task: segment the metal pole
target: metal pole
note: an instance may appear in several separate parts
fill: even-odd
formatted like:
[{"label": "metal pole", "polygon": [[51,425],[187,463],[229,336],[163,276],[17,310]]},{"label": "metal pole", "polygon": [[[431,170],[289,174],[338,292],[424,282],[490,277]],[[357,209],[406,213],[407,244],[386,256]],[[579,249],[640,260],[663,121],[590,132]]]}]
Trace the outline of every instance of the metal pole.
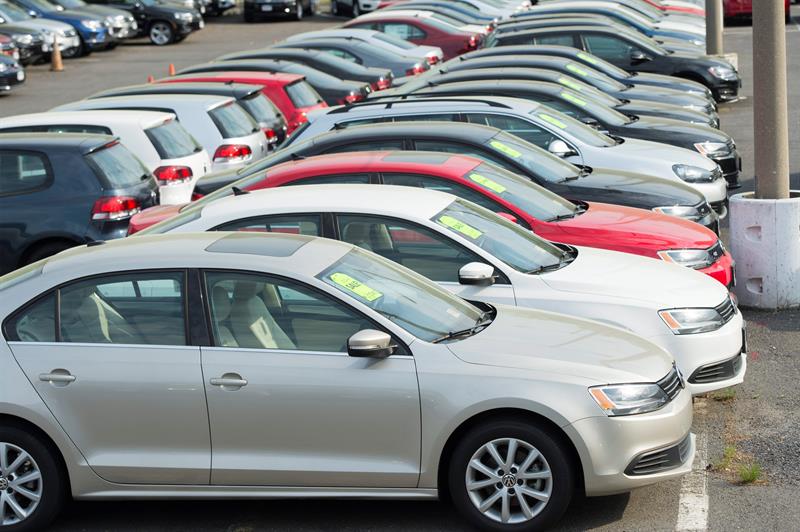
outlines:
[{"label": "metal pole", "polygon": [[784,0],[759,0],[753,2],[753,55],[754,77],[754,113],[756,197],[760,199],[785,199],[789,197],[789,165],[787,75]]},{"label": "metal pole", "polygon": [[719,55],[723,54],[723,11],[722,0],[705,0],[706,20],[706,46],[708,55]]}]

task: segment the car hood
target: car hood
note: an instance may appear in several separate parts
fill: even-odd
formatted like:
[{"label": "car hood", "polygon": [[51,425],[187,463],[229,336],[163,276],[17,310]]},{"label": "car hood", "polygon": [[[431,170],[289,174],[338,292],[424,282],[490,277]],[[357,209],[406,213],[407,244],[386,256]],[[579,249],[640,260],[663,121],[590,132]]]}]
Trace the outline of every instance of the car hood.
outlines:
[{"label": "car hood", "polygon": [[105,16],[117,17],[122,16],[127,20],[131,17],[130,13],[124,10],[101,5],[94,5],[90,4],[80,8],[84,11]]},{"label": "car hood", "polygon": [[51,20],[40,18],[30,20],[14,22],[14,25],[27,28],[38,31],[63,32],[73,30],[72,26],[68,24],[54,20]]},{"label": "car hood", "polygon": [[676,135],[686,142],[686,148],[695,143],[708,141],[717,142],[727,142],[730,138],[727,134],[704,124],[694,124],[664,117],[644,116],[640,116],[637,121],[625,126],[625,130],[647,130],[649,136],[660,137],[658,136],[669,137],[675,139]]},{"label": "car hood", "polygon": [[638,100],[659,101],[667,103],[683,105],[708,105],[709,101],[704,95],[697,93],[688,93],[680,90],[663,87],[653,86],[635,86],[635,85],[617,94],[620,98],[627,99]]},{"label": "car hood", "polygon": [[656,259],[600,249],[580,247],[576,260],[560,270],[540,275],[541,280],[555,290],[607,297],[611,300],[627,300],[649,306],[655,311],[662,309],[695,307],[712,308],[723,302],[728,295],[728,290],[716,280],[695,270]]},{"label": "car hood", "polygon": [[691,123],[708,124],[709,120],[709,115],[701,111],[683,108],[671,103],[665,103],[649,101],[633,100],[620,106],[614,107],[618,111],[627,114],[638,115],[671,117],[680,121],[690,121]]},{"label": "car hood", "polygon": [[625,83],[640,84],[666,84],[670,86],[674,85],[682,88],[677,90],[683,90],[684,87],[691,88],[692,91],[704,94],[708,94],[708,90],[705,86],[698,82],[682,78],[678,78],[671,76],[660,74],[640,72],[635,72],[633,76],[624,81]]},{"label": "car hood", "polygon": [[[654,199],[663,198],[664,202],[660,201],[654,206],[677,205],[695,205],[703,200],[703,196],[692,187],[674,180],[614,169],[593,168],[591,174],[565,183],[571,189],[576,191],[576,196],[581,189],[601,190],[619,195],[621,199],[627,196],[648,196]],[[623,145],[611,149],[617,150],[621,161],[627,155],[634,154],[636,150],[640,150],[635,155],[650,158],[654,157],[652,147],[649,153],[639,148],[629,149],[627,140]],[[680,157],[675,161],[683,161]]]},{"label": "car hood", "polygon": [[689,34],[703,40],[705,39],[705,29],[696,25],[673,21],[666,17],[659,21],[654,25],[654,29],[658,31],[679,32]]},{"label": "car hood", "polygon": [[620,329],[589,320],[537,310],[498,305],[496,318],[487,328],[475,335],[446,345],[455,356],[466,363],[570,375],[584,378],[596,384],[635,382],[656,382],[669,372],[673,362],[671,356],[659,347],[640,337]]},{"label": "car hood", "polygon": [[66,20],[79,21],[96,21],[102,23],[104,17],[87,11],[67,10],[53,12],[53,14]]}]

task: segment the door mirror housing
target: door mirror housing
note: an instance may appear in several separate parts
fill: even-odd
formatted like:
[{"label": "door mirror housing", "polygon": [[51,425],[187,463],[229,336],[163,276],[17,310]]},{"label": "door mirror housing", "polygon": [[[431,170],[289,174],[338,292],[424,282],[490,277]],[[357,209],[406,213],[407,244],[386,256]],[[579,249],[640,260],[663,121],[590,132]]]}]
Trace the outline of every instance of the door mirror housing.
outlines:
[{"label": "door mirror housing", "polygon": [[361,358],[385,358],[391,355],[395,352],[397,345],[392,345],[390,335],[382,331],[371,329],[364,329],[352,335],[348,340],[348,352],[349,356]]},{"label": "door mirror housing", "polygon": [[566,158],[572,156],[578,155],[577,152],[564,141],[560,139],[554,139],[548,146],[548,151],[552,154],[557,156],[561,158]]},{"label": "door mirror housing", "polygon": [[463,285],[492,286],[495,281],[495,271],[494,267],[488,264],[477,262],[473,262],[465,265],[459,271],[459,283]]},{"label": "door mirror housing", "polygon": [[652,57],[649,56],[640,50],[631,50],[630,58],[633,64],[639,64],[645,62],[651,61]]},{"label": "door mirror housing", "polygon": [[587,125],[596,129],[600,129],[600,124],[595,118],[591,117],[585,117],[580,119],[581,122]]}]

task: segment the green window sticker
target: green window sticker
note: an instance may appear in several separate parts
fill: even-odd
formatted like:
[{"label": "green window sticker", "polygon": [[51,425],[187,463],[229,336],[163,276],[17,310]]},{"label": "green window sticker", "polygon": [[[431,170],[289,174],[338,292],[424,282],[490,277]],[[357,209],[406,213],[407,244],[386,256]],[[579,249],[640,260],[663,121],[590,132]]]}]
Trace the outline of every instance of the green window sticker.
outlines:
[{"label": "green window sticker", "polygon": [[571,102],[581,107],[585,107],[588,103],[586,101],[571,94],[563,90],[560,95],[563,99]]},{"label": "green window sticker", "polygon": [[478,239],[483,233],[477,229],[448,215],[443,215],[438,220],[441,224],[454,230],[474,240]]},{"label": "green window sticker", "polygon": [[576,64],[572,63],[569,63],[566,67],[569,71],[577,74],[583,77],[587,77],[589,75],[588,71],[585,70]]},{"label": "green window sticker", "polygon": [[567,125],[563,122],[552,116],[548,114],[543,113],[539,113],[538,116],[540,118],[544,121],[560,129],[566,129]]},{"label": "green window sticker", "polygon": [[471,180],[496,193],[501,194],[506,191],[506,187],[482,175],[476,173],[472,173],[468,176]]},{"label": "green window sticker", "polygon": [[580,52],[576,55],[582,60],[595,65],[599,63],[595,58],[590,55],[583,52]]},{"label": "green window sticker", "polygon": [[581,86],[577,83],[569,79],[564,77],[560,77],[558,80],[559,83],[572,89],[578,92],[580,92],[583,90]]},{"label": "green window sticker", "polygon": [[521,157],[522,153],[514,149],[499,141],[493,140],[489,144],[494,148],[503,153],[511,157],[516,158]]},{"label": "green window sticker", "polygon": [[372,302],[382,297],[382,293],[357,280],[346,274],[337,272],[330,275],[330,279],[335,283],[350,292],[364,299],[369,302]]}]

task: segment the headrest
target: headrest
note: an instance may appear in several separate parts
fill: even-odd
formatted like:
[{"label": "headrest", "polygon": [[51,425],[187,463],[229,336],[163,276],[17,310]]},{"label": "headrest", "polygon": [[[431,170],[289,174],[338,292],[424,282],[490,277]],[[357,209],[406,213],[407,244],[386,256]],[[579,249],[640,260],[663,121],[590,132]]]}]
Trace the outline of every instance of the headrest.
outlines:
[{"label": "headrest", "polygon": [[222,321],[228,318],[230,314],[231,306],[227,290],[221,286],[218,285],[213,288],[212,295],[212,307],[214,312],[215,320],[218,322]]}]

